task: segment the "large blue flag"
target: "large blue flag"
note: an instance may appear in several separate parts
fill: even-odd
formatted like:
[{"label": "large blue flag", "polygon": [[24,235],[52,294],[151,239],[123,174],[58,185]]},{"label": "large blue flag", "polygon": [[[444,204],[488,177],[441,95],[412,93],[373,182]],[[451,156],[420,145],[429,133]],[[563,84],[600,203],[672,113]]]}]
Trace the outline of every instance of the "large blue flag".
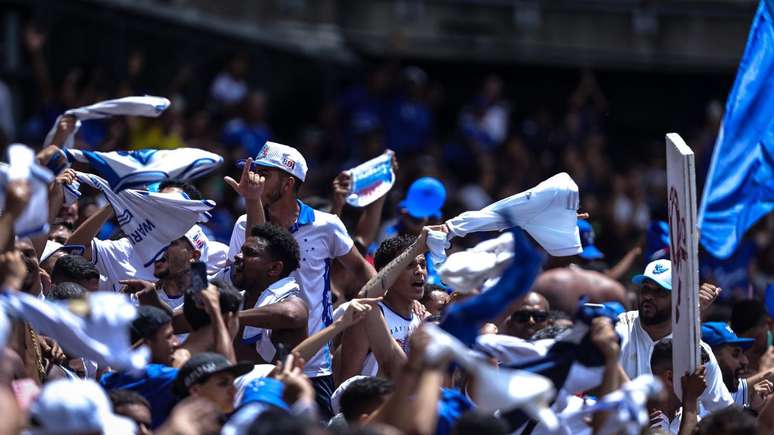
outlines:
[{"label": "large blue flag", "polygon": [[744,53],[739,66],[735,82],[727,102],[725,116],[716,142],[699,212],[702,245],[717,258],[727,258],[733,253],[746,231],[762,217],[774,210],[774,21],[774,0],[761,0],[755,16]]}]

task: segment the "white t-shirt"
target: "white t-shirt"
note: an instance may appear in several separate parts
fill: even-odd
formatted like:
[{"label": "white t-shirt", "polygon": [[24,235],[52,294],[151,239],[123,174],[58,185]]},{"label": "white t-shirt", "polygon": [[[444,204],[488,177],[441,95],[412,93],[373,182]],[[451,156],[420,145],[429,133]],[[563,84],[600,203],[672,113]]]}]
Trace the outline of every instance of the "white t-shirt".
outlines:
[{"label": "white t-shirt", "polygon": [[[406,318],[392,310],[391,308],[382,302],[377,304],[382,312],[388,328],[393,339],[395,339],[403,350],[408,354],[409,348],[409,338],[413,331],[421,325],[422,320],[412,312],[409,318]],[[367,376],[377,376],[379,369],[379,365],[373,353],[369,352],[365,360],[361,374]]]},{"label": "white t-shirt", "polygon": [[162,289],[157,289],[157,293],[159,297],[159,299],[172,309],[174,311],[182,308],[184,301],[184,295],[182,294],[176,297],[172,297],[168,296],[166,292]]},{"label": "white t-shirt", "polygon": [[743,407],[749,403],[748,394],[748,386],[747,379],[741,378],[738,381],[737,391],[732,394],[734,404]]},{"label": "white t-shirt", "polygon": [[[303,298],[298,284],[292,276],[288,276],[273,283],[261,293],[253,308],[257,308],[266,306],[284,301],[291,297],[296,297]],[[277,350],[271,340],[271,329],[260,328],[249,326],[245,326],[242,337],[242,342],[248,344],[255,344],[257,352],[265,362],[271,363],[274,358]]]},{"label": "white t-shirt", "polygon": [[[641,326],[638,311],[630,311],[619,315],[615,329],[621,338],[620,364],[631,380],[642,374],[651,374],[650,360],[655,343]],[[715,357],[710,347],[703,341],[699,343],[709,356],[709,361],[706,365],[706,379],[707,387],[699,399],[700,405],[700,414],[724,408],[733,404],[733,398],[723,383],[721,373]]]},{"label": "white t-shirt", "polygon": [[[331,261],[349,253],[354,244],[341,220],[335,215],[313,209],[300,201],[298,201],[300,207],[298,219],[290,230],[299,245],[301,259],[299,269],[290,274],[299,284],[304,298],[309,308],[309,321],[308,334],[312,335],[332,323],[332,311],[330,277]],[[332,374],[330,347],[326,345],[305,365],[305,374],[310,377],[326,376]],[[236,222],[230,241],[228,258],[233,259],[240,251],[245,239],[246,215],[242,215]]]},{"label": "white t-shirt", "polygon": [[129,279],[135,279],[152,281],[156,280],[153,274],[153,264],[146,268],[139,256],[134,254],[133,244],[126,238],[116,240],[92,240],[92,261],[101,275],[98,290],[103,291],[119,291],[124,286],[118,281]]}]

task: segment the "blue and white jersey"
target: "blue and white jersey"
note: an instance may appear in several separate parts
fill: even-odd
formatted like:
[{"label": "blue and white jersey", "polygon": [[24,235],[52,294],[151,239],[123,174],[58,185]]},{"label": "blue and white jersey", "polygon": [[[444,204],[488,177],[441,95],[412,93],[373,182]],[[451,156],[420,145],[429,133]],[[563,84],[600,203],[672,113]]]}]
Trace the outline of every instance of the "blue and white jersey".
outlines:
[{"label": "blue and white jersey", "polygon": [[[292,297],[296,297],[303,298],[299,287],[293,276],[288,276],[273,283],[261,293],[253,308],[257,308],[283,302]],[[266,363],[272,363],[275,358],[276,352],[276,348],[271,340],[271,329],[253,327],[251,326],[245,326],[241,340],[246,344],[255,344],[257,352]],[[247,309],[251,307],[243,307],[243,309]]]},{"label": "blue and white jersey", "polygon": [[[316,210],[299,201],[300,210],[297,220],[290,230],[300,247],[300,268],[290,274],[299,284],[303,297],[309,308],[308,334],[313,335],[332,323],[331,285],[330,281],[331,263],[333,259],[349,254],[354,244],[341,220],[335,215]],[[305,374],[310,377],[326,376],[331,374],[331,352],[327,344],[311,360],[306,363]],[[245,239],[246,215],[242,215],[235,224],[229,246],[229,258],[233,259],[240,251]]]}]

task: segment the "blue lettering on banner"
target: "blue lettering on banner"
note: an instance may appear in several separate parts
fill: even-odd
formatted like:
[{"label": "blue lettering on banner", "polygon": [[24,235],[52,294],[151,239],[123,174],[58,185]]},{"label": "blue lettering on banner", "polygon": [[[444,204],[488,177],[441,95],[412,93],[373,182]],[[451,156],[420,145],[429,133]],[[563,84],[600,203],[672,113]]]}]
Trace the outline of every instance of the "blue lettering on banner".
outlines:
[{"label": "blue lettering on banner", "polygon": [[146,221],[141,223],[136,229],[128,234],[129,239],[132,244],[136,244],[141,242],[155,227],[155,226],[150,220],[146,219]]}]

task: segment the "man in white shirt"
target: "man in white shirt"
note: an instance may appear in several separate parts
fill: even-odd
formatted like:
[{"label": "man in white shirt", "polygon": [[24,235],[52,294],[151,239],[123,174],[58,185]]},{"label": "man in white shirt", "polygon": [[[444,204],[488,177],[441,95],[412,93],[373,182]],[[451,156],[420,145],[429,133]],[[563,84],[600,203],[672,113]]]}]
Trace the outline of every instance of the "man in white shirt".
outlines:
[{"label": "man in white shirt", "polygon": [[[253,162],[252,157],[245,160],[242,174],[238,183],[228,176],[225,180],[246,200],[247,213],[238,219],[233,230],[229,247],[229,258],[233,259],[244,243],[247,230],[257,224],[268,222],[289,230],[298,243],[300,250],[300,267],[291,274],[297,281],[309,308],[308,335],[314,334],[332,323],[332,314],[330,278],[331,262],[337,260],[354,275],[355,288],[359,288],[375,275],[373,267],[365,261],[358,251],[338,216],[312,209],[298,199],[299,190],[306,177],[307,165],[304,158],[295,148],[267,141]],[[331,418],[330,396],[334,390],[331,367],[331,352],[327,345],[310,360],[306,362],[305,373],[311,380],[321,398],[321,417]]]},{"label": "man in white shirt", "polygon": [[[671,288],[671,262],[667,260],[657,260],[646,265],[644,274],[635,276],[632,281],[639,286],[639,303],[637,311],[629,311],[620,315],[615,328],[621,338],[621,366],[631,380],[642,374],[651,374],[650,361],[654,346],[657,341],[671,336]],[[719,367],[711,349],[705,343],[701,342],[702,349],[708,354],[709,360],[706,365],[707,388],[699,399],[705,411],[710,412],[733,404],[733,400],[728,390],[723,383]],[[700,291],[701,309],[706,309],[712,302],[720,289],[705,283]]]},{"label": "man in white shirt", "polygon": [[[423,296],[427,270],[426,257],[421,253],[411,260],[394,283],[385,294],[383,300],[378,305],[392,339],[396,340],[404,352],[408,353],[409,335],[422,324],[422,319],[412,311],[414,303]],[[365,328],[349,328],[343,334],[341,357],[341,372],[337,378],[344,380],[358,374],[376,376],[379,372],[379,365],[371,349],[371,343]],[[391,238],[382,242],[376,252],[374,259],[375,267],[380,270],[405,251],[413,244],[417,237],[404,235]]]},{"label": "man in white shirt", "polygon": [[768,379],[771,375],[767,370],[744,379],[743,375],[748,371],[748,361],[745,351],[751,347],[755,340],[750,338],[741,338],[736,335],[729,325],[723,322],[707,322],[701,325],[702,340],[710,346],[717,359],[724,383],[732,395],[736,405],[744,407],[751,407],[758,412],[764,404],[765,400],[772,392],[772,382]]},{"label": "man in white shirt", "polygon": [[[143,260],[135,253],[133,245],[127,237],[116,240],[100,240],[95,238],[101,227],[113,214],[112,207],[107,206],[91,216],[75,230],[66,243],[70,245],[83,245],[85,248],[83,256],[94,263],[101,275],[99,290],[104,291],[120,291],[123,286],[119,281],[126,280],[135,280],[156,281],[157,268],[155,264],[144,264]],[[197,260],[208,261],[206,254],[208,241],[199,227],[195,224],[185,235],[170,245],[185,246],[189,248],[185,257],[179,260],[184,263]],[[200,199],[201,195],[193,186],[187,183],[173,182],[169,181],[161,184],[159,192],[164,193],[184,192],[189,198]],[[171,296],[170,300],[163,300],[173,308],[182,304],[182,297],[176,304],[177,299],[188,286],[178,289],[168,288],[166,292],[167,296]],[[164,261],[163,257],[159,257],[159,261]],[[160,268],[157,272],[165,273]]]},{"label": "man in white shirt", "polygon": [[284,356],[278,354],[277,349],[280,343],[290,350],[306,338],[309,312],[298,284],[290,274],[298,268],[300,258],[298,245],[292,235],[286,230],[270,224],[255,225],[251,231],[251,236],[247,238],[231,270],[231,278],[234,285],[245,292],[244,310],[239,313],[241,331],[238,335],[236,348],[238,359],[256,361],[260,358],[267,363],[272,363]]}]

